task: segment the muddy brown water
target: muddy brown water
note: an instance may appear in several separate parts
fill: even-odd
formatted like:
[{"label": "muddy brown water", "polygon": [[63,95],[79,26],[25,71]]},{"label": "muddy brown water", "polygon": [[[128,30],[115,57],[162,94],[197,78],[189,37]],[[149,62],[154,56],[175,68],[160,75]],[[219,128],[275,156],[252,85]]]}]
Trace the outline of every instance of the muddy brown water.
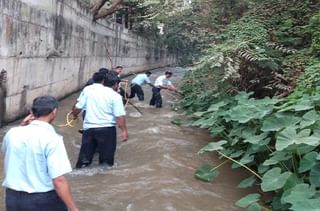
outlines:
[{"label": "muddy brown water", "polygon": [[[96,157],[90,167],[73,171],[68,177],[74,197],[81,210],[94,211],[163,211],[203,211],[211,210],[216,211],[242,210],[234,205],[237,200],[249,193],[248,190],[237,189],[237,184],[249,175],[243,170],[230,168],[230,165],[224,165],[220,170],[220,176],[211,183],[206,183],[198,180],[194,177],[194,173],[199,166],[208,161],[216,165],[222,162],[214,154],[202,156],[197,153],[202,147],[212,140],[207,131],[191,127],[180,127],[171,123],[171,119],[181,115],[172,109],[172,104],[178,100],[173,94],[162,91],[164,107],[160,109],[156,109],[148,105],[151,95],[151,90],[150,86],[144,86],[145,102],[139,102],[136,98],[131,101],[143,112],[143,116],[131,105],[126,106],[127,116],[126,120],[129,131],[129,140],[123,143],[119,137],[114,168],[109,168],[98,166]],[[59,134],[63,135],[68,154],[72,165],[76,163],[81,141],[81,134],[77,132],[81,126],[81,122],[74,122],[74,127],[58,127],[57,125],[65,124],[67,115],[80,93],[75,93],[60,102],[59,113],[54,123]],[[184,70],[179,68],[174,68],[173,82],[177,83],[183,74]],[[18,124],[19,120],[0,129],[0,138],[10,128]],[[1,199],[0,210],[4,210],[4,189],[1,187]],[[163,74],[163,68],[152,74],[150,79],[154,82],[157,75]],[[3,161],[1,155],[1,179],[3,178]]]}]

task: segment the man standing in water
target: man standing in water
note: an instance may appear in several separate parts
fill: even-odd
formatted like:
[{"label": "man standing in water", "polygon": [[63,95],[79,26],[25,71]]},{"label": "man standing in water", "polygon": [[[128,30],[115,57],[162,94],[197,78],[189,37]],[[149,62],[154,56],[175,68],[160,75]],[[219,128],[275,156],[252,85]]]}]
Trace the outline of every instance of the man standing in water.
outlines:
[{"label": "man standing in water", "polygon": [[72,211],[78,211],[72,196],[67,180],[63,175],[72,171],[63,141],[61,136],[56,133],[50,123],[56,118],[58,103],[54,97],[50,96],[43,96],[34,99],[32,107],[32,115],[27,116],[21,124],[22,126],[13,128],[8,131],[4,137],[2,147],[2,151],[4,154],[4,165],[5,177],[2,185],[6,188],[6,211],[29,210],[67,211],[68,207]]},{"label": "man standing in water", "polygon": [[131,82],[131,92],[129,98],[133,98],[136,94],[138,97],[139,101],[143,101],[144,99],[144,94],[143,90],[141,86],[145,84],[147,84],[151,86],[151,87],[155,87],[154,86],[151,82],[149,78],[151,74],[151,72],[150,71],[146,71],[145,73],[138,74]]},{"label": "man standing in water", "polygon": [[99,164],[106,164],[109,166],[113,166],[114,162],[114,156],[116,149],[116,124],[121,129],[123,141],[128,140],[128,133],[125,121],[125,112],[121,96],[116,92],[120,79],[113,73],[103,74],[98,72],[93,75],[94,84],[84,88],[79,97],[72,111],[75,120],[83,108],[86,108],[86,113],[83,125],[83,133],[81,146],[78,160],[75,168],[80,168],[88,166],[92,163],[92,159],[97,147],[98,147],[99,157]]},{"label": "man standing in water", "polygon": [[172,83],[172,82],[168,79],[172,77],[173,73],[169,71],[166,71],[164,75],[158,77],[155,82],[154,86],[152,90],[152,98],[150,101],[149,105],[154,106],[157,108],[161,108],[162,106],[162,101],[161,92],[160,94],[161,89],[166,89],[170,91],[174,91],[175,92],[180,93]]}]

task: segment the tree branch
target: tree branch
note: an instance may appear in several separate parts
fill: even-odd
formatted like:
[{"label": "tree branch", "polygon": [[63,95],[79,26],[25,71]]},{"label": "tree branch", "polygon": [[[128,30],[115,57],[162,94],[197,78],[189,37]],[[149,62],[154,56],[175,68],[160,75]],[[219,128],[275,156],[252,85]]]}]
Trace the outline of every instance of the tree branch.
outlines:
[{"label": "tree branch", "polygon": [[99,11],[104,5],[107,1],[108,0],[100,0],[97,2],[96,0],[95,2],[91,4],[90,9],[94,17],[98,14]]},{"label": "tree branch", "polygon": [[98,20],[99,19],[103,18],[112,14],[118,10],[119,10],[119,6],[122,6],[123,0],[114,0],[109,8],[107,9],[100,10],[101,8],[99,9],[97,14],[94,14],[94,21]]}]

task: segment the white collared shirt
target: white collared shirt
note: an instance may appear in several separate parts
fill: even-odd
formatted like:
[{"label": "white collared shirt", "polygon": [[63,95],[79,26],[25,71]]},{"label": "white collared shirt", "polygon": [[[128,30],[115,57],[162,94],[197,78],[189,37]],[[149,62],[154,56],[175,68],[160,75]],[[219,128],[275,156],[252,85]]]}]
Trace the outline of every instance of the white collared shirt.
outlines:
[{"label": "white collared shirt", "polygon": [[165,75],[161,75],[163,76],[159,76],[156,80],[154,85],[157,87],[161,86],[168,87],[166,86],[170,86],[172,85],[171,81],[167,79]]},{"label": "white collared shirt", "polygon": [[79,97],[75,106],[79,109],[85,109],[86,111],[85,118],[83,124],[84,129],[104,127],[111,127],[116,125],[116,117],[124,116],[126,114],[124,108],[121,96],[116,92],[112,88],[106,87],[99,83],[95,83],[91,85],[84,88]]},{"label": "white collared shirt", "polygon": [[72,171],[71,165],[67,155],[62,136],[58,135],[50,124],[42,121],[34,120],[29,125],[16,127],[9,130],[4,137],[2,145],[2,151],[4,154],[4,163],[5,177],[2,186],[18,191],[22,191],[30,193],[47,192],[55,189],[54,188],[52,180],[57,177],[61,176]]}]

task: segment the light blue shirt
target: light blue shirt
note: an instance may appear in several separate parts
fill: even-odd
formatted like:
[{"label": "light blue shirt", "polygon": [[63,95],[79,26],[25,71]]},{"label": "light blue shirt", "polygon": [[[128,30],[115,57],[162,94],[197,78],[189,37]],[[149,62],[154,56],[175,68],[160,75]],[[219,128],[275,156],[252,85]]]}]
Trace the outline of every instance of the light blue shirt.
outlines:
[{"label": "light blue shirt", "polygon": [[77,100],[76,108],[81,109],[85,109],[86,111],[85,118],[83,124],[84,129],[104,127],[111,127],[116,125],[116,117],[124,116],[126,114],[124,108],[121,96],[115,91],[112,88],[106,87],[99,83],[95,83],[91,85],[84,88]]},{"label": "light blue shirt", "polygon": [[46,192],[49,191],[54,190],[53,179],[63,175],[72,171],[71,165],[66,152],[62,136],[58,135],[50,124],[42,121],[34,120],[29,125],[16,127],[9,130],[4,137],[2,145],[2,151],[4,154],[4,165],[5,177],[2,186],[18,191],[22,191],[30,193]]},{"label": "light blue shirt", "polygon": [[132,84],[136,84],[140,86],[143,85],[147,83],[151,83],[151,82],[148,76],[144,73],[140,74],[138,74],[131,82]]},{"label": "light blue shirt", "polygon": [[159,76],[156,80],[154,85],[157,87],[161,86],[168,87],[166,86],[170,86],[172,85],[171,81],[167,79],[165,75],[161,75],[163,76]]}]

